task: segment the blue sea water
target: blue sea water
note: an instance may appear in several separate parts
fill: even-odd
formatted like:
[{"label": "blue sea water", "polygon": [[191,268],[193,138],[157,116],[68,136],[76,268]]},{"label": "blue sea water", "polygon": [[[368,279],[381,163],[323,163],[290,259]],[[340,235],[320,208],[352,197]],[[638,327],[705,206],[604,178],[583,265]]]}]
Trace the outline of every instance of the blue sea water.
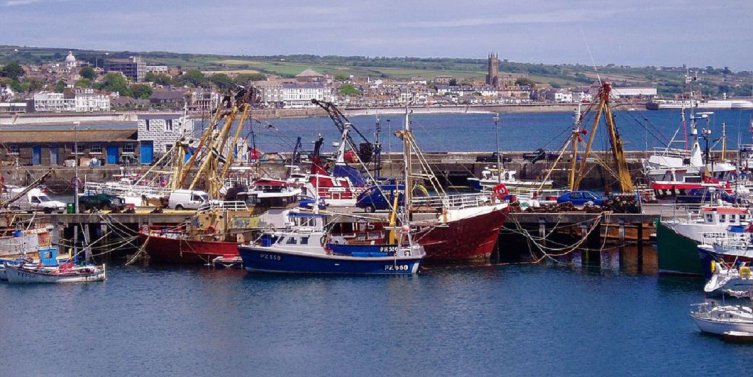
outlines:
[{"label": "blue sea water", "polygon": [[207,376],[273,375],[278,376],[608,376],[738,375],[753,363],[753,346],[729,343],[700,333],[689,316],[690,304],[703,301],[702,280],[541,265],[502,265],[458,268],[431,268],[413,277],[283,276],[253,275],[237,270],[113,267],[105,283],[25,286],[0,285],[0,333],[1,375],[68,376],[134,375]]},{"label": "blue sea water", "polygon": [[[499,146],[502,151],[529,151],[541,148],[551,151],[558,151],[568,136],[573,124],[573,113],[524,113],[500,114],[500,119],[496,126],[492,114],[417,114],[412,117],[412,125],[419,144],[425,152],[478,152],[495,150],[497,145],[497,130],[499,134]],[[313,142],[319,133],[325,137],[325,146],[339,140],[338,131],[328,117],[307,118],[265,119],[254,121],[254,138],[257,146],[264,152],[292,152],[297,137],[301,137],[304,150],[311,150]],[[682,124],[680,110],[645,111],[614,111],[614,117],[626,150],[644,150],[665,146]],[[713,149],[714,140],[720,138],[723,122],[727,125],[728,148],[736,148],[738,139],[744,144],[753,143],[750,130],[752,110],[718,110],[706,119],[698,119],[699,135],[702,128],[712,129],[711,144]],[[404,116],[394,115],[380,115],[381,137],[384,152],[400,152],[402,143],[392,133],[403,127]],[[357,116],[349,119],[370,142],[374,140],[376,116]],[[603,119],[598,127],[594,146],[595,150],[606,150],[609,146]],[[589,116],[583,122],[585,128],[591,129],[593,117]],[[689,133],[690,112],[686,110],[686,124]],[[360,142],[360,137],[353,135],[355,142]],[[675,140],[683,140],[681,132]],[[683,147],[681,143],[673,147]],[[324,152],[332,148],[324,147]],[[247,133],[251,132],[246,124]]]}]

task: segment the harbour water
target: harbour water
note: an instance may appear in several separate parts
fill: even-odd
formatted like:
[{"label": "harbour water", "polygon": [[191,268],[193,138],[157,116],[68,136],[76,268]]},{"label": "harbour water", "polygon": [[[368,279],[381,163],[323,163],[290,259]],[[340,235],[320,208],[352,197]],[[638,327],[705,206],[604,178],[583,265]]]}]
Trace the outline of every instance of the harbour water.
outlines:
[{"label": "harbour water", "polygon": [[[501,151],[531,151],[541,147],[551,152],[559,150],[571,131],[574,113],[525,113],[501,114],[496,129],[492,114],[419,114],[412,116],[412,127],[420,146],[426,152],[470,152],[493,151],[496,147],[496,133],[499,132],[499,146]],[[265,119],[254,122],[254,133],[256,144],[263,152],[292,152],[296,137],[301,137],[304,150],[313,150],[312,143],[319,133],[325,137],[325,151],[330,143],[339,140],[338,132],[328,117],[311,118]],[[681,125],[681,110],[644,111],[615,111],[615,120],[626,150],[648,150],[658,147],[664,147]],[[750,125],[753,110],[717,110],[707,119],[697,120],[700,135],[703,128],[711,128],[710,149],[721,149],[720,145],[714,146],[714,140],[721,136],[723,122],[727,125],[728,148],[737,148],[738,138],[742,144],[752,144]],[[380,116],[382,148],[384,152],[401,152],[401,142],[391,134],[402,128],[404,116],[392,114]],[[349,119],[370,141],[374,140],[376,116],[358,116]],[[609,145],[602,119],[594,145],[595,150],[606,150]],[[583,123],[584,127],[590,129],[593,118],[588,116]],[[689,133],[690,112],[686,109],[686,122]],[[675,140],[683,141],[682,131]],[[359,136],[352,135],[357,144],[360,140]],[[673,144],[675,148],[683,147],[683,143]]]},{"label": "harbour water", "polygon": [[239,270],[113,267],[105,283],[26,286],[0,285],[0,352],[3,356],[2,375],[68,376],[133,375],[192,375],[368,376],[401,375],[533,376],[548,375],[587,376],[643,376],[730,375],[746,370],[753,358],[750,345],[731,344],[700,333],[688,315],[690,304],[703,301],[702,279],[674,278],[598,269],[537,265],[503,265],[455,268],[430,268],[413,277],[340,277],[251,275]]}]

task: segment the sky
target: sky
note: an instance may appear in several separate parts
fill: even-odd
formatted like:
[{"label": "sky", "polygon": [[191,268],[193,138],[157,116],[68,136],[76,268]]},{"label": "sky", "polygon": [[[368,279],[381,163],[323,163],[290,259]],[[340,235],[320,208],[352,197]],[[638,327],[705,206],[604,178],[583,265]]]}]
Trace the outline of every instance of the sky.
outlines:
[{"label": "sky", "polygon": [[160,51],[254,56],[300,54],[355,56],[485,58],[489,52],[497,52],[501,59],[523,63],[652,66],[728,67],[734,71],[753,70],[753,1],[749,0],[635,0],[549,0],[545,1],[471,0],[379,0],[375,1],[247,0],[202,1],[188,0],[0,0],[0,44],[11,45],[118,51]]}]

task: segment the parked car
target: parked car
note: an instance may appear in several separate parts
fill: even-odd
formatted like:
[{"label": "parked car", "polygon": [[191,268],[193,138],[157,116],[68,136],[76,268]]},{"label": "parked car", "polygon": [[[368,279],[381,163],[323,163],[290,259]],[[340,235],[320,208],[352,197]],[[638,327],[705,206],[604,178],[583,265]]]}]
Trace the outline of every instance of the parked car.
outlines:
[{"label": "parked car", "polygon": [[79,196],[78,200],[79,204],[79,212],[83,212],[92,209],[101,210],[122,211],[127,207],[124,199],[114,195],[102,193],[99,194],[94,194]]},{"label": "parked car", "polygon": [[[487,155],[476,156],[476,162],[480,162],[495,163],[498,161],[497,157],[498,155],[497,151]],[[512,161],[512,157],[504,156],[503,154],[499,154],[499,160],[502,163],[508,163]]]},{"label": "parked car", "polygon": [[565,193],[561,195],[557,198],[557,203],[564,203],[569,202],[576,206],[592,205],[596,205],[600,206],[604,204],[604,198],[589,191],[571,191]]}]

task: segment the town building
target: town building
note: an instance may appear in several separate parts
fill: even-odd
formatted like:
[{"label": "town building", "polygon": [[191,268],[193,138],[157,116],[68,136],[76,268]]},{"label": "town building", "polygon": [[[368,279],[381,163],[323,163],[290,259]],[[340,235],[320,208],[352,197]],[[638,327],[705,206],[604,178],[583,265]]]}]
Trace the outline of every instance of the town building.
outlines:
[{"label": "town building", "polygon": [[64,93],[46,92],[42,92],[34,94],[33,99],[33,110],[39,112],[92,112],[111,111],[110,96],[95,92],[93,89],[75,88],[77,89],[67,89]]},{"label": "town building", "polygon": [[332,89],[323,82],[308,82],[286,81],[269,80],[255,82],[254,85],[259,91],[261,100],[267,107],[284,108],[299,108],[316,107],[310,100],[315,99],[321,101],[333,101],[333,96]]},{"label": "town building", "polygon": [[163,156],[182,138],[186,138],[185,142],[189,142],[193,135],[193,120],[184,114],[178,113],[147,113],[138,115],[137,125],[138,139],[140,150],[140,162],[143,164],[149,164]]},{"label": "town building", "polygon": [[121,72],[126,77],[135,82],[143,82],[146,72],[146,63],[139,57],[131,57],[127,59],[112,58],[105,61],[104,67],[105,73],[114,72]]},{"label": "town building", "polygon": [[[96,166],[132,163],[137,161],[138,155],[137,147],[138,143],[135,127],[130,121],[131,127],[120,125],[95,125],[73,126],[67,123],[63,130],[60,125],[49,124],[42,126],[26,126],[22,129],[17,128],[0,130],[0,137],[3,141],[5,148],[0,149],[0,160],[9,161],[20,166],[42,165],[49,166],[74,166],[74,160],[78,160],[80,166]],[[79,149],[74,153],[74,145]],[[34,128],[31,133],[29,128]]]},{"label": "town building", "polygon": [[78,65],[77,61],[74,55],[73,55],[71,51],[69,51],[69,52],[65,59],[65,68],[69,71],[71,71],[75,69]]},{"label": "town building", "polygon": [[499,61],[497,53],[490,53],[488,57],[488,72],[486,76],[486,84],[496,88],[500,87],[499,86]]}]

